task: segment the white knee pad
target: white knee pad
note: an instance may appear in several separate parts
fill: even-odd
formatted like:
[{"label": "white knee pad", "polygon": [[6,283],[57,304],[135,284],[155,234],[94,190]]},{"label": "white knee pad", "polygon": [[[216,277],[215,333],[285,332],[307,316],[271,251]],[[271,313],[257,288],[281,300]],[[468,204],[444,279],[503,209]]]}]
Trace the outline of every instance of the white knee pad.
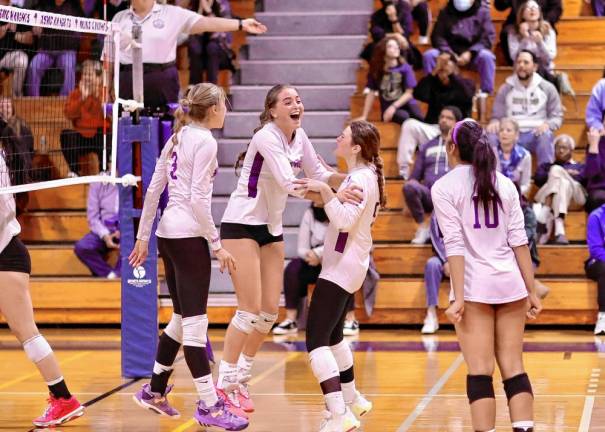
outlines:
[{"label": "white knee pad", "polygon": [[259,318],[256,323],[254,327],[256,331],[262,334],[268,334],[271,330],[278,316],[277,314],[271,314],[260,311]]},{"label": "white knee pad", "polygon": [[313,350],[309,353],[309,357],[311,368],[318,382],[321,383],[331,378],[338,377],[340,376],[338,365],[330,348],[331,347],[323,346]]},{"label": "white knee pad", "polygon": [[171,319],[165,328],[164,331],[168,336],[180,344],[184,343],[183,342],[182,318],[180,314],[173,313]]},{"label": "white knee pad", "polygon": [[200,347],[205,347],[206,345],[207,338],[208,320],[207,315],[199,315],[182,319],[183,337],[183,346]]},{"label": "white knee pad", "polygon": [[254,329],[260,317],[252,313],[240,310],[236,310],[236,312],[231,321],[232,324],[239,330],[246,334],[250,334]]},{"label": "white knee pad", "polygon": [[37,363],[41,361],[52,353],[52,349],[44,337],[40,334],[39,334],[27,340],[23,343],[23,347],[25,352],[28,357],[33,363]]},{"label": "white knee pad", "polygon": [[345,340],[343,340],[336,345],[329,347],[337,363],[340,373],[349,369],[353,366],[353,356],[350,348],[348,344]]}]

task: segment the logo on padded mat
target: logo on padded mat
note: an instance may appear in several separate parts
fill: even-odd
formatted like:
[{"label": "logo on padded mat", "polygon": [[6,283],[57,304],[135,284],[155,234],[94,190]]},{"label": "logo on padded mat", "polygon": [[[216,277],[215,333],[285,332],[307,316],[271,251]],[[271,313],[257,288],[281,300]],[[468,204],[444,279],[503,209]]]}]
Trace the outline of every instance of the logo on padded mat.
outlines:
[{"label": "logo on padded mat", "polygon": [[138,288],[142,288],[152,283],[151,279],[145,279],[146,274],[146,270],[142,265],[137,267],[133,268],[132,272],[134,279],[127,279],[128,284],[134,286]]}]

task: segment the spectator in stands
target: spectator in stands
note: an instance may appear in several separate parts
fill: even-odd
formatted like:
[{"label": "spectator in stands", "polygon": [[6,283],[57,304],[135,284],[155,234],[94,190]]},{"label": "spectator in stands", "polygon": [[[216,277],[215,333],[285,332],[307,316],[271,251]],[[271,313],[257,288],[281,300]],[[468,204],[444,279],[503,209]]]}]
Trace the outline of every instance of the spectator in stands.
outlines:
[{"label": "spectator in stands", "polygon": [[505,82],[499,89],[493,105],[492,118],[487,128],[488,136],[493,147],[497,146],[497,137],[500,127],[500,120],[506,117],[514,119],[519,124],[519,144],[536,155],[538,164],[553,162],[554,157],[553,134],[562,124],[563,112],[561,101],[558,93],[554,85],[548,82],[536,73],[537,64],[535,56],[531,51],[521,50],[516,57],[514,74],[507,78]]},{"label": "spectator in stands", "polygon": [[379,96],[382,117],[382,121],[396,123],[400,125],[409,118],[424,119],[419,106],[413,97],[413,90],[416,85],[416,78],[413,70],[402,55],[404,49],[405,39],[394,36],[390,36],[383,39],[375,48],[369,70],[367,86],[364,92],[366,96],[361,119],[366,120],[373,105],[375,96]]},{"label": "spectator in stands", "polygon": [[557,54],[557,46],[556,33],[553,28],[543,17],[539,4],[534,0],[530,0],[520,6],[515,24],[510,24],[507,28],[508,49],[510,58],[516,58],[519,51],[524,50],[532,51],[536,55],[538,62],[538,73],[550,82],[556,85],[556,79],[552,72],[554,65],[554,59]]},{"label": "spectator in stands", "polygon": [[604,77],[598,81],[592,90],[591,95],[586,110],[586,123],[589,130],[589,147],[586,162],[586,176],[588,196],[586,204],[586,211],[590,212],[601,205],[605,203],[605,128],[604,124],[605,108],[605,71]]},{"label": "spectator in stands", "polygon": [[74,250],[80,261],[89,268],[93,275],[110,279],[116,279],[120,274],[120,259],[113,268],[107,261],[107,256],[111,251],[119,248],[120,237],[118,212],[119,204],[118,186],[112,183],[91,183],[89,189],[87,203],[87,216],[90,232],[76,243]]},{"label": "spectator in stands", "polygon": [[[190,65],[189,85],[193,85],[202,82],[210,82],[216,84],[218,81],[219,70],[226,69],[235,72],[233,61],[236,56],[231,48],[232,38],[232,34],[224,32],[208,32],[200,34],[190,35],[188,41],[188,54]],[[231,18],[231,12],[230,5],[228,0],[192,0],[188,8],[203,16]],[[206,75],[204,80],[204,71]]]},{"label": "spectator in stands", "polygon": [[[96,0],[95,4],[95,8],[94,12],[98,19],[104,19],[108,21],[111,21],[115,15],[119,12],[128,8],[128,0],[107,0],[109,1]],[[106,5],[106,17],[105,14],[105,3]]]},{"label": "spectator in stands", "polygon": [[105,127],[109,127],[109,121],[104,118],[102,98],[102,67],[99,61],[85,60],[82,66],[82,75],[78,87],[70,93],[64,109],[65,115],[72,123],[73,129],[62,130],[60,138],[62,152],[69,166],[69,176],[74,177],[82,174],[82,168],[79,164],[79,157],[93,152],[97,155],[100,169],[103,156],[103,132]]},{"label": "spectator in stands", "polygon": [[[18,25],[5,22],[0,22],[0,75],[7,76],[12,75],[12,97],[19,97],[23,95],[23,88],[29,59],[25,51],[32,50],[33,36],[30,26]],[[11,5],[10,0],[0,0],[0,5],[7,6]]]},{"label": "spectator in stands", "polygon": [[412,22],[411,5],[409,1],[403,0],[381,0],[382,7],[373,14],[370,21],[370,26],[371,42],[365,46],[360,55],[360,57],[370,63],[372,59],[375,47],[380,42],[386,37],[398,35],[405,39],[409,48],[405,51],[406,59],[414,68],[421,67],[422,60],[420,52],[410,43],[409,38],[412,31]]},{"label": "spectator in stands", "polygon": [[555,163],[544,163],[537,168],[534,178],[535,185],[540,188],[533,199],[539,204],[538,224],[539,244],[546,244],[549,240],[554,229],[554,244],[565,245],[569,243],[566,237],[564,223],[569,207],[572,203],[579,206],[584,206],[586,199],[586,191],[582,185],[585,181],[584,176],[584,164],[577,163],[572,159],[575,142],[571,136],[564,134],[558,136],[555,140]]},{"label": "spectator in stands", "polygon": [[495,32],[491,18],[489,8],[482,6],[482,0],[450,0],[446,6],[440,12],[431,36],[433,48],[425,52],[423,56],[424,72],[428,75],[434,70],[437,58],[441,52],[448,52],[453,55],[458,66],[471,68],[478,71],[480,76],[480,87],[482,92],[490,94],[494,91],[495,69],[495,56],[491,50],[494,42]]},{"label": "spectator in stands", "polygon": [[[510,8],[510,12],[505,21],[500,34],[500,42],[501,48],[506,59],[509,64],[513,64],[513,59],[516,57],[509,57],[509,52],[507,32],[507,27],[516,22],[519,10],[526,0],[495,0],[494,5],[497,10],[502,11]],[[536,0],[541,10],[545,20],[554,28],[556,23],[558,22],[562,14],[562,0]]]},{"label": "spectator in stands", "polygon": [[599,311],[597,321],[594,332],[595,335],[605,334],[605,205],[603,205],[592,211],[588,218],[587,225],[587,243],[590,255],[588,260],[585,263],[585,270],[588,277],[597,282],[598,294],[598,303]]},{"label": "spectator in stands", "polygon": [[434,255],[427,260],[424,271],[424,279],[426,295],[427,309],[427,313],[421,331],[424,334],[434,334],[439,328],[439,323],[437,313],[438,304],[439,288],[444,276],[449,278],[450,274],[449,264],[447,259],[443,237],[438,226],[436,217],[434,214],[430,220],[430,237]]},{"label": "spectator in stands", "polygon": [[498,170],[519,186],[521,194],[526,198],[531,186],[532,160],[530,152],[518,144],[519,134],[519,127],[517,122],[510,118],[502,118],[499,123],[499,129],[497,143],[495,150],[497,157]]},{"label": "spectator in stands", "polygon": [[591,4],[594,15],[600,17],[605,16],[605,0],[585,0],[585,2]]},{"label": "spectator in stands", "polygon": [[416,100],[424,102],[428,105],[427,113],[424,122],[412,118],[407,120],[403,123],[398,146],[397,162],[400,169],[400,173],[405,180],[409,174],[409,168],[416,148],[439,135],[440,131],[438,121],[442,109],[447,106],[455,106],[461,110],[463,117],[470,117],[475,89],[474,81],[459,76],[454,57],[451,53],[441,53],[437,59],[435,67],[431,74],[422,78],[414,89],[413,95]]},{"label": "spectator in stands", "polygon": [[[50,28],[33,27],[33,33],[37,38],[38,51],[31,61],[28,73],[27,96],[40,97],[42,80],[46,71],[53,66],[62,71],[63,77],[63,83],[59,95],[66,96],[75,88],[76,74],[76,58],[80,43],[79,33]],[[84,14],[78,0],[55,0],[42,5],[40,11],[82,17]]]},{"label": "spectator in stands", "polygon": [[590,213],[595,209],[605,204],[605,139],[602,134],[605,132],[592,127],[588,133],[588,141],[589,145],[585,163],[584,177],[586,178],[586,189],[588,194],[585,206],[586,212]]},{"label": "spectator in stands", "polygon": [[449,170],[448,161],[445,143],[449,132],[456,122],[463,118],[460,110],[456,107],[449,106],[442,109],[439,119],[440,136],[429,141],[421,146],[414,164],[414,168],[409,180],[404,183],[403,192],[407,208],[418,225],[412,244],[425,244],[430,238],[430,215],[433,210],[430,189],[437,180]]}]

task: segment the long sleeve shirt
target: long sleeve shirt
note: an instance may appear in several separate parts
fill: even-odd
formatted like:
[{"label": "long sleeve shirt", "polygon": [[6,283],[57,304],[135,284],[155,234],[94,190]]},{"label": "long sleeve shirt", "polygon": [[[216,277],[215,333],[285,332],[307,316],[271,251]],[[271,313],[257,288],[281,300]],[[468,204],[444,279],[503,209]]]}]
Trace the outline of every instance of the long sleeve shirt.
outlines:
[{"label": "long sleeve shirt", "polygon": [[584,184],[586,180],[584,174],[585,165],[581,163],[577,163],[571,159],[569,162],[563,163],[555,161],[554,163],[547,162],[540,165],[536,170],[534,177],[534,182],[536,186],[540,187],[547,183],[548,179],[549,172],[553,165],[558,165],[568,171],[571,170],[578,172],[571,175],[578,183]]},{"label": "long sleeve shirt", "polygon": [[545,35],[542,42],[536,42],[530,38],[524,38],[516,32],[514,26],[510,26],[507,32],[508,45],[510,58],[515,59],[519,51],[524,50],[528,50],[532,52],[538,57],[540,64],[550,70],[554,66],[553,62],[557,55],[557,45],[556,32],[551,27],[548,34]]},{"label": "long sleeve shirt", "polygon": [[476,198],[474,190],[474,177],[471,165],[459,165],[436,182],[431,190],[432,198],[439,225],[443,234],[446,253],[448,257],[461,256],[465,258],[464,281],[464,300],[492,304],[506,303],[518,300],[527,296],[527,291],[512,248],[528,244],[524,224],[524,218],[516,188],[511,180],[500,173],[496,173],[496,188],[502,201],[502,205],[492,202],[485,208]]},{"label": "long sleeve shirt", "polygon": [[211,212],[211,202],[214,178],[218,169],[217,154],[217,142],[208,129],[192,124],[183,128],[177,135],[177,144],[173,145],[172,136],[168,141],[158,161],[146,195],[137,238],[143,240],[149,239],[160,196],[166,185],[168,185],[169,201],[157,228],[156,235],[163,238],[177,238],[204,237],[214,251],[221,248],[220,239]]},{"label": "long sleeve shirt", "polygon": [[362,189],[363,199],[359,206],[347,203],[343,204],[335,197],[326,204],[324,208],[330,221],[325,238],[322,268],[319,278],[325,279],[334,283],[352,294],[361,288],[369,266],[372,243],[371,227],[377,215],[380,202],[377,177],[373,166],[367,165],[353,169],[339,188],[342,190],[351,184],[359,185]]},{"label": "long sleeve shirt", "polygon": [[92,183],[89,187],[87,202],[87,219],[90,230],[100,238],[116,230],[118,221],[119,201],[119,195],[118,186],[112,183]]},{"label": "long sleeve shirt", "polygon": [[254,135],[248,147],[236,189],[231,195],[221,222],[255,225],[268,225],[268,230],[272,235],[277,236],[283,234],[282,219],[288,195],[302,197],[302,193],[295,188],[294,181],[302,169],[308,177],[327,182],[333,173],[327,170],[320,161],[310,141],[302,128],[296,130],[294,139],[290,142],[274,122],[270,122]]},{"label": "long sleeve shirt", "polygon": [[587,223],[587,243],[591,259],[594,259],[605,262],[605,205],[596,209],[589,215]]},{"label": "long sleeve shirt", "polygon": [[428,75],[419,80],[413,92],[414,98],[419,101],[426,102],[428,106],[425,122],[431,124],[437,124],[442,109],[446,106],[455,106],[459,108],[465,117],[471,117],[472,102],[476,89],[475,83],[471,80],[452,74],[448,86],[444,85],[438,77],[432,75]]},{"label": "long sleeve shirt", "polygon": [[101,99],[93,95],[89,95],[83,100],[82,93],[78,87],[69,94],[64,110],[65,115],[72,123],[75,130],[84,137],[89,138],[93,137],[97,131],[105,126],[109,127],[109,121],[104,119],[103,110]]},{"label": "long sleeve shirt", "polygon": [[298,235],[297,251],[299,257],[305,259],[308,252],[313,251],[321,261],[323,255],[324,241],[328,225],[328,221],[322,222],[316,220],[313,214],[313,211],[310,207],[304,214],[300,225]]}]

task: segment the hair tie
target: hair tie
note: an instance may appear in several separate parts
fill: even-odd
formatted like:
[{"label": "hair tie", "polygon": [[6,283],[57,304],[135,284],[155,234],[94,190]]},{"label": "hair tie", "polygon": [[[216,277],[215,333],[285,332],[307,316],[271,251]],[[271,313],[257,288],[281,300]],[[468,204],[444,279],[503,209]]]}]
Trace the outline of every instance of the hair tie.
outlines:
[{"label": "hair tie", "polygon": [[191,102],[189,99],[185,99],[181,101],[181,108],[185,114],[189,114],[190,110]]},{"label": "hair tie", "polygon": [[466,120],[462,120],[458,122],[457,122],[454,127],[452,133],[452,140],[457,147],[458,145],[456,136],[459,128],[465,121]]}]

